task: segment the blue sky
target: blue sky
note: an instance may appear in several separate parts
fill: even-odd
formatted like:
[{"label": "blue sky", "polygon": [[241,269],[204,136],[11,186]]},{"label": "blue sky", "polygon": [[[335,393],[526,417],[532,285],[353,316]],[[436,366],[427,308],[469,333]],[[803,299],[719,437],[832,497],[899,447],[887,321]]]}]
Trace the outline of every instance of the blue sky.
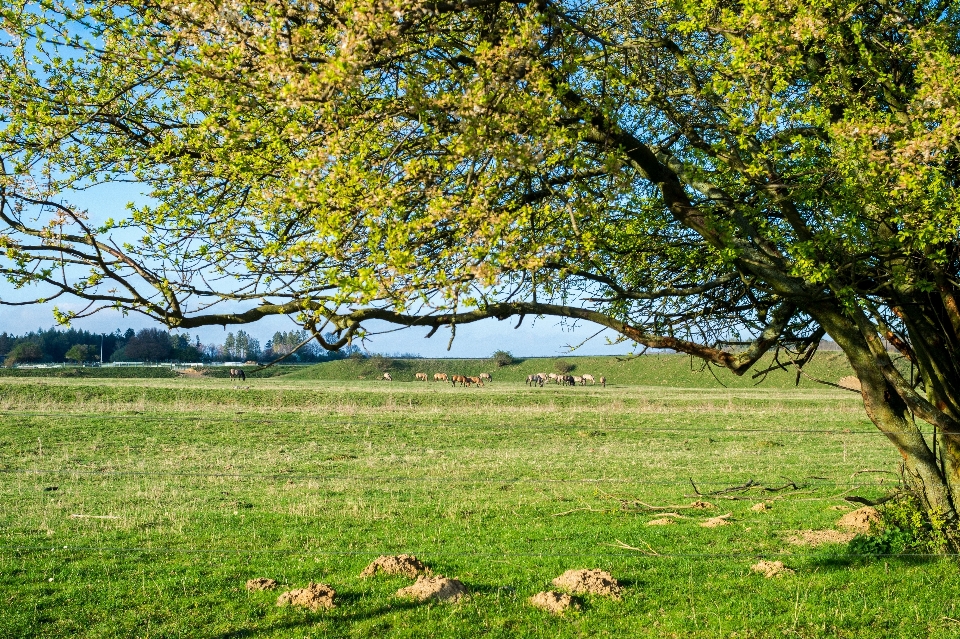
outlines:
[{"label": "blue sky", "polygon": [[[579,344],[596,333],[601,328],[589,323],[566,324],[555,318],[536,318],[526,317],[519,329],[513,330],[518,318],[499,321],[492,319],[458,327],[456,339],[448,352],[449,330],[441,329],[430,339],[424,339],[428,328],[393,330],[397,327],[383,323],[372,323],[366,327],[374,334],[365,346],[370,352],[390,353],[409,353],[426,357],[485,357],[497,350],[507,350],[518,356],[554,356],[570,352],[570,347]],[[126,202],[144,200],[136,185],[113,184],[70,194],[69,202],[80,208],[86,208],[92,221],[126,217]],[[19,334],[56,325],[52,313],[54,303],[26,306],[0,306],[0,332]],[[222,343],[227,333],[245,330],[264,343],[277,331],[295,330],[300,328],[287,317],[275,317],[246,326],[204,327],[189,332],[206,344]],[[73,327],[94,332],[112,332],[116,329],[158,327],[162,325],[140,314],[123,315],[113,310],[100,312],[92,317],[76,320]],[[624,354],[632,351],[631,343],[608,345],[617,336],[611,331],[604,331],[574,352],[581,355]],[[18,292],[8,282],[0,281],[0,298],[7,300],[23,300],[38,295],[38,290]],[[86,304],[61,298],[55,303],[62,310],[81,310]]]}]

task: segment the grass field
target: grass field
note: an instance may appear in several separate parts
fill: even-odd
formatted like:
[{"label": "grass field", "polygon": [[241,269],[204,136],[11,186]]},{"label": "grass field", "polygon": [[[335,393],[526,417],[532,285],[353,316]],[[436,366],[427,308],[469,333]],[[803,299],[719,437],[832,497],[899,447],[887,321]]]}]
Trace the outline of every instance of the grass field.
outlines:
[{"label": "grass field", "polygon": [[[484,389],[454,389],[447,385],[334,380],[320,368],[238,385],[224,379],[0,379],[0,589],[1,637],[703,637],[956,637],[960,628],[958,567],[952,558],[921,556],[859,557],[839,543],[812,548],[787,542],[797,530],[832,529],[848,494],[876,498],[895,484],[896,454],[865,418],[857,395],[824,387],[788,389],[786,382],[754,387],[624,385],[602,388],[529,388],[502,375]],[[392,596],[411,581],[400,577],[359,579],[360,570],[379,554],[415,553],[437,572],[463,580],[472,594],[460,604],[419,604]],[[622,602],[586,597],[581,611],[557,618],[528,606],[527,599],[568,568],[604,568],[627,588]],[[278,592],[246,592],[244,582],[267,576],[294,588],[317,580],[337,589],[338,608],[319,612],[274,606]],[[697,498],[690,480],[705,494],[754,480],[753,489],[701,498],[716,505],[711,511],[679,509]],[[768,580],[749,571],[757,559],[780,559],[796,573]],[[701,528],[705,518],[730,513],[729,526]],[[670,510],[680,516],[669,526],[646,525]],[[750,510],[760,500],[772,505],[765,513]],[[678,507],[653,512],[643,505]]]}]

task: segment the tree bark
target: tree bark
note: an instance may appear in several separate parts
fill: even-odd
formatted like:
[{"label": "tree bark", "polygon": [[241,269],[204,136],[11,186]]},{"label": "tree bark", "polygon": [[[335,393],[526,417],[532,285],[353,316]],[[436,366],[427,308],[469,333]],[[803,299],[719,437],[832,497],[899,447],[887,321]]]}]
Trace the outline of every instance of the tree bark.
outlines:
[{"label": "tree bark", "polygon": [[[960,495],[960,484],[955,480],[956,474],[942,472],[937,459],[911,415],[909,406],[886,377],[867,341],[854,322],[837,309],[825,305],[810,310],[812,314],[843,351],[860,382],[865,409],[869,418],[897,449],[903,459],[904,477],[929,516],[945,521],[954,532],[959,522],[955,506],[956,496]],[[954,445],[955,435],[944,437],[944,433],[938,433],[938,443]],[[950,534],[951,543],[957,546],[958,536]],[[957,450],[951,447],[949,455],[954,455]]]}]

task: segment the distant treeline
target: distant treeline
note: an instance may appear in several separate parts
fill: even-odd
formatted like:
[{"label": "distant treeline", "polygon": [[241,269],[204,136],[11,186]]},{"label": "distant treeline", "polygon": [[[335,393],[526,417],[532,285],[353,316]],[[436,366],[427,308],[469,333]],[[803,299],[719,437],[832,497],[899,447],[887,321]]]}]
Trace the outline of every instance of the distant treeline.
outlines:
[{"label": "distant treeline", "polygon": [[[193,341],[188,333],[172,334],[158,328],[117,330],[111,333],[96,333],[75,329],[61,330],[53,328],[19,335],[0,333],[0,359],[6,367],[18,364],[74,362],[79,363],[103,361],[186,362],[248,361],[271,361],[289,353],[286,363],[312,363],[344,358],[359,353],[356,346],[348,346],[331,354],[314,342],[310,342],[295,351],[296,347],[307,340],[308,334],[304,331],[276,332],[262,349],[257,339],[242,330],[236,334],[228,333],[223,344],[202,344],[198,336]],[[327,335],[327,341],[336,341],[333,335]]]}]

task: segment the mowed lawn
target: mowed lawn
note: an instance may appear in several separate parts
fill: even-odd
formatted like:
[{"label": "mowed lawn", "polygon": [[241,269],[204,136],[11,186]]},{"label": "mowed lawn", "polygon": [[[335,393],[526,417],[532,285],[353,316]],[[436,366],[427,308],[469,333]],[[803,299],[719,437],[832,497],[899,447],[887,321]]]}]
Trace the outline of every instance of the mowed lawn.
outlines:
[{"label": "mowed lawn", "polygon": [[[898,456],[865,418],[858,395],[832,389],[680,388],[629,386],[530,389],[515,381],[463,389],[441,384],[292,380],[279,377],[238,385],[226,379],[5,379],[0,385],[0,637],[784,637],[954,637],[960,634],[960,579],[955,558],[851,556],[845,545],[797,546],[787,540],[798,531],[832,529],[848,504],[843,496],[879,497],[895,486]],[[381,554],[414,553],[437,572],[464,581],[471,596],[458,604],[416,603],[393,596],[411,581],[401,577],[359,578],[362,567]],[[603,568],[626,587],[622,602],[584,596],[581,610],[558,618],[529,606],[527,599],[569,568]],[[317,612],[275,606],[279,591],[247,593],[244,583],[254,577],[270,577],[291,588],[322,581],[337,590],[337,609]],[[758,559],[781,560],[796,573],[769,580],[749,570]],[[701,527],[706,518],[730,514],[726,527]],[[647,526],[666,513],[676,513],[672,526]],[[709,511],[683,508],[699,498],[715,505]],[[753,481],[749,490],[706,495]],[[750,509],[763,500],[771,506],[764,512]]]}]

